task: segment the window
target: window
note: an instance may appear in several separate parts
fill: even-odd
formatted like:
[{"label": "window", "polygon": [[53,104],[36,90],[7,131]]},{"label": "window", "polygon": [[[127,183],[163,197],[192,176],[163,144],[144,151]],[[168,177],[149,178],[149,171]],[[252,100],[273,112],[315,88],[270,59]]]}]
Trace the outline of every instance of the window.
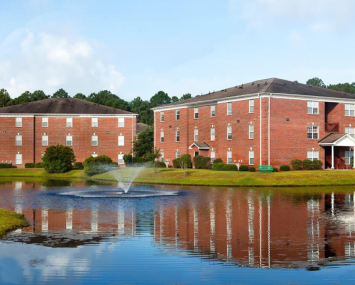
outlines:
[{"label": "window", "polygon": [[211,136],[211,141],[215,141],[215,128],[213,125],[211,128],[210,138]]},{"label": "window", "polygon": [[254,139],[254,125],[250,124],[252,125],[249,125],[249,139]]},{"label": "window", "polygon": [[232,115],[232,104],[233,103],[229,102],[227,104],[227,115]]},{"label": "window", "polygon": [[178,149],[175,154],[175,157],[178,158],[180,157],[180,153]]},{"label": "window", "polygon": [[345,133],[346,133],[353,137],[354,139],[355,137],[355,128],[353,127],[345,127]]},{"label": "window", "polygon": [[48,146],[48,135],[42,135],[42,146]]},{"label": "window", "polygon": [[195,128],[194,131],[194,141],[198,141],[198,128]]},{"label": "window", "polygon": [[94,146],[98,146],[98,137],[95,133],[93,136],[92,134],[91,141],[91,145]]},{"label": "window", "polygon": [[180,140],[180,132],[178,128],[176,131],[176,142],[179,142]]},{"label": "window", "polygon": [[15,146],[22,146],[22,135],[18,134],[17,134],[15,138]]},{"label": "window", "polygon": [[231,140],[232,138],[232,126],[227,126],[227,140]]},{"label": "window", "polygon": [[250,150],[252,151],[249,151],[249,165],[254,165],[254,151]]},{"label": "window", "polygon": [[124,127],[124,118],[118,118],[118,127]]},{"label": "window", "polygon": [[350,165],[351,163],[351,159],[353,156],[353,151],[345,151],[345,163],[346,165]]},{"label": "window", "polygon": [[98,119],[99,118],[96,117],[92,118],[91,122],[91,126],[97,128],[98,126]]},{"label": "window", "polygon": [[16,159],[15,160],[17,165],[21,165],[22,163],[22,154],[18,154],[20,153],[16,154]]},{"label": "window", "polygon": [[72,140],[72,135],[67,135],[66,138],[66,146],[72,146],[73,144],[72,145],[73,138]]},{"label": "window", "polygon": [[125,155],[121,154],[118,154],[118,163],[119,165],[123,165],[124,163],[124,161],[123,156]]},{"label": "window", "polygon": [[232,151],[227,151],[227,163],[230,164],[232,163]]},{"label": "window", "polygon": [[73,127],[73,118],[66,118],[66,127]]},{"label": "window", "polygon": [[210,109],[211,113],[211,117],[215,117],[215,106],[211,106],[211,111]]},{"label": "window", "polygon": [[346,103],[345,106],[345,116],[353,116],[355,115],[354,112],[354,104],[352,104]]},{"label": "window", "polygon": [[42,127],[48,127],[48,118],[42,118]]},{"label": "window", "polygon": [[194,119],[198,119],[198,108],[194,108]]},{"label": "window", "polygon": [[15,127],[22,127],[22,118],[20,117],[16,117],[15,122]]},{"label": "window", "polygon": [[163,122],[164,122],[164,112],[162,112],[164,111],[160,112],[160,121]]},{"label": "window", "polygon": [[307,159],[312,161],[314,160],[318,160],[319,158],[319,151],[315,151],[313,150],[311,151],[307,151]]},{"label": "window", "polygon": [[124,146],[124,136],[123,135],[119,135],[118,138],[118,146]]},{"label": "window", "polygon": [[211,155],[210,153],[211,160],[212,164],[215,159],[215,151],[213,150],[211,150]]},{"label": "window", "polygon": [[161,130],[160,135],[160,142],[164,142],[164,130]]},{"label": "window", "polygon": [[307,113],[310,114],[319,114],[319,102],[315,101],[307,101]]},{"label": "window", "polygon": [[176,119],[177,121],[180,120],[180,110],[176,110]]},{"label": "window", "polygon": [[311,125],[313,126],[308,126],[307,129],[307,139],[318,139],[318,126],[315,126]]},{"label": "window", "polygon": [[249,100],[249,113],[254,113],[254,99],[250,99],[252,100]]},{"label": "window", "polygon": [[164,162],[164,152],[159,153],[161,154],[160,159],[161,162]]}]

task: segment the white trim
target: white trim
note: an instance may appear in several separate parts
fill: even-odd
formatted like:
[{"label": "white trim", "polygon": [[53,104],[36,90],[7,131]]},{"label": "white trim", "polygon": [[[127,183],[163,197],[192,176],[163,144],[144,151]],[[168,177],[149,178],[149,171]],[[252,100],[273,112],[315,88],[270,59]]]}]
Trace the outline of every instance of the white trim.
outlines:
[{"label": "white trim", "polygon": [[271,114],[271,96],[269,96],[269,100],[268,113],[268,165],[271,165],[270,150],[270,131],[271,121],[270,123],[271,117],[270,118]]},{"label": "white trim", "polygon": [[211,148],[209,146],[205,147],[199,147],[196,143],[192,143],[189,147],[189,149],[193,149],[193,146],[195,146],[200,150],[208,150]]},{"label": "white trim", "polygon": [[[260,127],[259,125],[260,131],[259,135],[260,139],[259,145],[260,149],[260,165],[262,165],[262,100],[260,94],[258,94],[259,96],[259,113],[260,113],[259,117],[259,121]],[[255,101],[254,102],[255,104]],[[255,109],[255,106],[254,107]]]},{"label": "white trim", "polygon": [[[322,146],[322,145],[329,146],[333,145],[336,146],[338,142],[344,138],[345,137],[349,138],[354,144],[355,146],[355,138],[352,137],[348,134],[344,134],[344,135],[334,142],[332,143],[317,143]],[[350,145],[351,147],[354,145]]]},{"label": "white trim", "polygon": [[105,117],[109,118],[124,117],[130,118],[132,117],[136,117],[139,115],[137,114],[130,115],[124,114],[126,115],[120,114],[115,115],[111,114],[110,115],[100,114],[57,114],[53,113],[33,114],[23,114],[19,113],[17,114],[0,114],[0,117]]}]

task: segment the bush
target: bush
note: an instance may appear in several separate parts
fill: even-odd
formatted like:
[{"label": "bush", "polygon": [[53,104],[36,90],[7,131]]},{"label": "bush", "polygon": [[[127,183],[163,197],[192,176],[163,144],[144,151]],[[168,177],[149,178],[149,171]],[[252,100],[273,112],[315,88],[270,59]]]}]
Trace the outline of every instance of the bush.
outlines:
[{"label": "bush", "polygon": [[212,170],[219,171],[236,171],[238,170],[236,165],[235,164],[231,164],[217,163],[218,164],[213,164],[212,166]]},{"label": "bush", "polygon": [[321,160],[313,160],[312,165],[313,163],[313,168],[316,169],[322,169],[323,163]]},{"label": "bush", "polygon": [[218,158],[214,160],[213,163],[214,164],[223,163],[223,160],[220,158]]},{"label": "bush", "polygon": [[187,168],[192,168],[192,164],[191,155],[189,154],[185,154],[181,156],[180,161],[185,163],[187,164]]},{"label": "bush", "polygon": [[176,168],[180,168],[181,167],[180,160],[181,162],[181,158],[177,158],[173,160],[173,167]]},{"label": "bush", "polygon": [[12,166],[13,168],[12,163],[0,163],[0,168],[12,168]]},{"label": "bush", "polygon": [[289,165],[281,165],[280,170],[283,171],[290,171],[291,170]]},{"label": "bush", "polygon": [[109,157],[105,155],[99,155],[101,156],[93,157],[91,156],[86,159],[85,160],[83,164],[84,166],[84,171],[88,176],[92,176],[98,174],[110,171],[112,170],[112,159]]},{"label": "bush", "polygon": [[304,159],[302,163],[303,165],[303,169],[308,170],[314,169],[313,168],[313,162],[311,160],[305,159],[305,161]]},{"label": "bush", "polygon": [[75,156],[72,148],[60,145],[56,145],[58,146],[51,146],[47,148],[42,158],[43,164],[43,166],[48,173],[61,173],[66,172],[72,169],[73,168],[73,164],[75,161]]},{"label": "bush", "polygon": [[35,168],[43,168],[43,163],[41,162],[39,162],[35,164]]},{"label": "bush", "polygon": [[278,168],[273,168],[273,171],[271,172],[279,172]]},{"label": "bush", "polygon": [[158,161],[154,163],[154,166],[158,168],[166,168],[166,164],[164,162]]},{"label": "bush", "polygon": [[199,155],[194,157],[194,163],[195,169],[210,169],[211,167],[211,159],[210,157],[206,157]]},{"label": "bush", "polygon": [[112,162],[111,165],[113,168],[118,168],[119,166],[117,162]]},{"label": "bush", "polygon": [[295,159],[291,161],[292,169],[293,170],[301,170],[303,166],[303,165],[302,161],[298,159]]},{"label": "bush", "polygon": [[249,170],[249,172],[255,172],[256,170],[256,168],[254,167],[250,167]]},{"label": "bush", "polygon": [[249,166],[245,165],[242,165],[239,167],[239,171],[249,171]]},{"label": "bush", "polygon": [[74,164],[74,168],[76,169],[80,169],[78,170],[83,169],[84,169],[84,166],[82,162],[75,162]]},{"label": "bush", "polygon": [[25,168],[34,168],[35,164],[33,163],[25,163]]}]

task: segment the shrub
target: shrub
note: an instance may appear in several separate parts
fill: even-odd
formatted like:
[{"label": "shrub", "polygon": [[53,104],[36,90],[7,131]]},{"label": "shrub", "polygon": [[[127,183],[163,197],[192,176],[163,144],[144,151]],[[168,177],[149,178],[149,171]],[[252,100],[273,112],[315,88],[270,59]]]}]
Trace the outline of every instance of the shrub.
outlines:
[{"label": "shrub", "polygon": [[187,167],[188,168],[192,168],[192,164],[191,155],[189,154],[185,154],[181,156],[180,160],[181,162],[186,163]]},{"label": "shrub", "polygon": [[304,159],[302,163],[303,165],[303,169],[308,170],[314,169],[313,168],[313,162],[311,160],[305,159],[305,161]]},{"label": "shrub", "polygon": [[102,173],[112,170],[112,159],[109,157],[105,155],[99,155],[101,156],[93,157],[91,156],[86,159],[85,160],[83,164],[84,166],[84,172],[89,176],[91,176]]},{"label": "shrub", "polygon": [[301,170],[303,165],[302,161],[298,159],[295,159],[291,161],[292,169],[295,170]]},{"label": "shrub", "polygon": [[119,167],[118,163],[116,162],[112,162],[111,165],[114,169],[115,168]]},{"label": "shrub", "polygon": [[220,158],[218,158],[214,160],[213,163],[214,164],[223,163],[223,160]]},{"label": "shrub", "polygon": [[313,163],[313,168],[316,169],[322,169],[323,163],[321,160],[313,160],[312,165]]},{"label": "shrub", "polygon": [[84,169],[84,166],[82,162],[75,162],[74,164],[74,168],[77,169]]},{"label": "shrub", "polygon": [[158,168],[166,168],[166,164],[164,162],[158,161],[154,163],[154,166]]},{"label": "shrub", "polygon": [[43,168],[43,163],[41,162],[39,162],[35,164],[35,168]]},{"label": "shrub", "polygon": [[245,165],[242,165],[239,167],[239,171],[249,171],[249,166]]},{"label": "shrub", "polygon": [[35,164],[33,163],[25,163],[25,168],[34,168]]},{"label": "shrub", "polygon": [[210,157],[206,157],[199,155],[194,157],[194,165],[196,169],[210,169],[211,167],[211,159]]},{"label": "shrub", "polygon": [[48,173],[62,173],[71,170],[75,161],[75,156],[72,148],[60,145],[56,145],[58,146],[51,146],[47,148],[42,158],[43,164],[43,166]]},{"label": "shrub", "polygon": [[290,171],[290,166],[288,165],[281,165],[280,170],[283,171]]},{"label": "shrub", "polygon": [[0,163],[0,168],[12,168],[12,166],[13,168],[12,163]]},{"label": "shrub", "polygon": [[181,167],[180,160],[181,162],[181,158],[177,158],[173,160],[173,167],[176,168],[180,168]]},{"label": "shrub", "polygon": [[249,170],[249,172],[255,172],[256,170],[256,168],[254,167],[250,167]]},{"label": "shrub", "polygon": [[273,171],[271,172],[279,172],[278,168],[273,168]]},{"label": "shrub", "polygon": [[235,164],[231,164],[217,163],[218,164],[213,164],[212,166],[212,170],[219,171],[236,171],[238,170],[236,165]]},{"label": "shrub", "polygon": [[123,157],[123,159],[125,163],[126,166],[128,166],[133,163],[133,159],[132,155],[128,154],[125,154]]}]

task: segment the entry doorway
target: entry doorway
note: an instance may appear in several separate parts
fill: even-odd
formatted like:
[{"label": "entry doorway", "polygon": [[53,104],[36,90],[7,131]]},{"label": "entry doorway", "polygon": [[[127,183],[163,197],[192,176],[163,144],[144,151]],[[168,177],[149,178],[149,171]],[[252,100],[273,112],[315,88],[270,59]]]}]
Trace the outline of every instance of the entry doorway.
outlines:
[{"label": "entry doorway", "polygon": [[198,150],[197,152],[196,150],[194,153],[194,156],[198,156],[199,154]]}]

